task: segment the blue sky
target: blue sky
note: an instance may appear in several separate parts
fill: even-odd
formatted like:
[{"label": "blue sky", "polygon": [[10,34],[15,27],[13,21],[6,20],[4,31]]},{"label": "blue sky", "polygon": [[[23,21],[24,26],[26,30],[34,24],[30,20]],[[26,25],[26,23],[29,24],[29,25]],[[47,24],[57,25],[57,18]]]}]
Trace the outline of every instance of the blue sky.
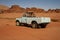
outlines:
[{"label": "blue sky", "polygon": [[0,4],[6,5],[9,6],[16,4],[16,5],[20,5],[20,6],[25,8],[28,7],[33,7],[42,8],[46,10],[51,8],[52,9],[59,8],[60,10],[60,0],[0,0]]}]

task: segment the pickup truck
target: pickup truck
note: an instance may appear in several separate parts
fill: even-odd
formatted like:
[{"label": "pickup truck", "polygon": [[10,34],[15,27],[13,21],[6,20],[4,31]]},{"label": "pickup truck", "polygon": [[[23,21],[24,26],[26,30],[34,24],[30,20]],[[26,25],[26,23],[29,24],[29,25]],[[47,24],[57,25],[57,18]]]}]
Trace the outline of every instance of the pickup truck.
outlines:
[{"label": "pickup truck", "polygon": [[16,18],[16,25],[19,26],[23,24],[25,25],[29,25],[33,28],[45,28],[47,24],[49,24],[51,21],[50,17],[36,17],[34,13],[32,12],[27,12],[20,18]]}]

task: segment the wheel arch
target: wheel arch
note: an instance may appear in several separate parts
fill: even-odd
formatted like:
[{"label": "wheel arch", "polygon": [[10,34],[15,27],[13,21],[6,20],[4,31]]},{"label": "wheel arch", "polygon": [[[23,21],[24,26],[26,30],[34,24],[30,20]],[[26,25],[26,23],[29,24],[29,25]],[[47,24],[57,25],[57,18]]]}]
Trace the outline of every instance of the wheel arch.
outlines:
[{"label": "wheel arch", "polygon": [[16,22],[19,22],[19,20],[16,20]]},{"label": "wheel arch", "polygon": [[35,23],[33,22],[37,23],[37,21],[33,21],[30,23]]}]

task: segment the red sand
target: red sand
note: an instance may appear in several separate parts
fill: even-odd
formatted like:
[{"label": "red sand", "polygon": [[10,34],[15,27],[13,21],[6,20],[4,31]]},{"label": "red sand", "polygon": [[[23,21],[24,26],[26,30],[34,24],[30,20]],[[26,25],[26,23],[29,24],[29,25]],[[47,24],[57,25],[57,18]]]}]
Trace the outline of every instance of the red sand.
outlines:
[{"label": "red sand", "polygon": [[[60,40],[60,22],[51,22],[51,23],[46,26],[48,27],[41,29],[43,28],[39,29],[33,29],[28,27],[22,26],[14,26],[16,25],[15,20],[16,19],[0,19],[0,40]],[[5,15],[7,14],[0,14],[0,18],[13,18],[19,17],[19,14],[14,14],[16,15],[11,14]],[[60,19],[60,15],[56,14],[52,15],[51,13],[50,15],[46,15],[48,16],[53,18],[53,19],[57,18]],[[45,15],[44,16],[47,14],[43,15],[45,14],[40,14],[41,16]],[[12,15],[13,15],[14,16],[12,16]],[[54,17],[54,15],[55,15],[55,16]],[[57,15],[59,16],[56,16]],[[21,16],[20,15],[20,17],[21,17]],[[10,16],[11,16],[11,17],[10,17]]]},{"label": "red sand", "polygon": [[[48,28],[40,29],[34,29],[23,26],[18,26],[8,25],[4,25],[0,26],[0,40],[60,40],[60,23],[58,22],[57,22],[53,23],[55,22],[53,22],[46,27]],[[56,25],[54,24],[56,23],[57,24]],[[52,24],[53,24],[53,25],[52,26]]]}]

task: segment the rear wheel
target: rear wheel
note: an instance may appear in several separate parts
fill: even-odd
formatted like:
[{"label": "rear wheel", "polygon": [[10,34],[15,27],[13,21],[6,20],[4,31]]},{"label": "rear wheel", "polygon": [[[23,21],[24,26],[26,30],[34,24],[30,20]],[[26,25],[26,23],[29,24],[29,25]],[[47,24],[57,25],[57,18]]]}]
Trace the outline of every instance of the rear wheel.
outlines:
[{"label": "rear wheel", "polygon": [[48,24],[40,24],[41,28],[46,28],[46,25]]}]

